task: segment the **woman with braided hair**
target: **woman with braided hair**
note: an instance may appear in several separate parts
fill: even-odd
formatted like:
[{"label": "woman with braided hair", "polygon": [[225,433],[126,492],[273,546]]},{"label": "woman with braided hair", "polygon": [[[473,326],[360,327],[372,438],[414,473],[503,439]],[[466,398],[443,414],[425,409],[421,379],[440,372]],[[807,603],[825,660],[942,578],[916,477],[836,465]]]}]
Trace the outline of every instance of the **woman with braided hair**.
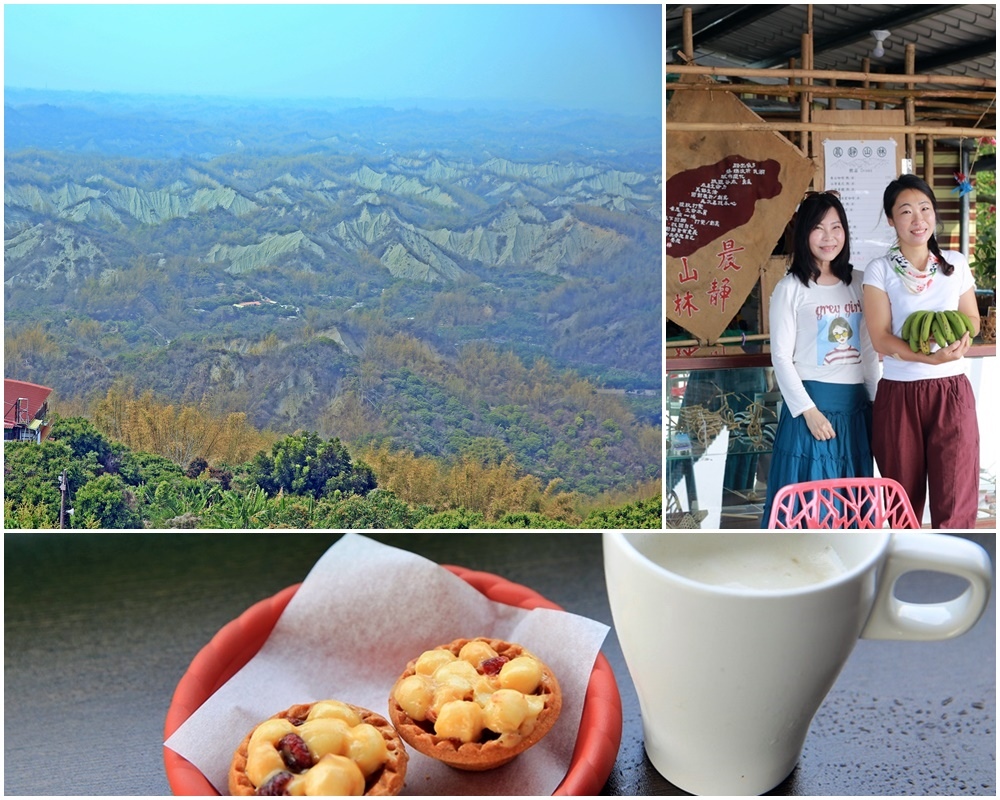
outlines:
[{"label": "woman with braided hair", "polygon": [[[974,394],[963,359],[980,327],[974,280],[967,258],[958,251],[941,251],[935,236],[937,205],[932,188],[918,176],[906,174],[891,182],[883,194],[883,210],[898,239],[886,255],[870,262],[864,272],[864,313],[872,344],[883,357],[883,370],[874,405],[873,453],[881,475],[895,480],[903,486],[919,519],[929,493],[931,521],[933,528],[975,528],[979,496],[979,432]],[[961,310],[973,326],[952,344],[934,343],[927,352],[913,350],[901,336],[904,320],[916,310]]]}]

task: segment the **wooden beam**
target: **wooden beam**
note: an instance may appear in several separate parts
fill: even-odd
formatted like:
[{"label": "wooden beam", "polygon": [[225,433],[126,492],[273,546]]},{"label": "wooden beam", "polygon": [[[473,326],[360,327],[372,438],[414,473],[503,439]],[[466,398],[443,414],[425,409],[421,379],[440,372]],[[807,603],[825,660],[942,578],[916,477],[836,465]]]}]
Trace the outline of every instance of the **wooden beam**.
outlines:
[{"label": "wooden beam", "polygon": [[754,94],[766,96],[794,95],[808,92],[813,95],[846,99],[863,99],[902,103],[904,99],[912,97],[917,100],[931,98],[942,98],[980,100],[988,103],[995,99],[995,92],[985,92],[973,90],[923,89],[886,89],[833,85],[810,84],[807,89],[804,84],[777,84],[697,82],[674,82],[666,84],[669,91],[727,91],[737,94]]},{"label": "wooden beam", "polygon": [[[865,126],[864,134],[881,133],[904,135],[932,136],[962,138],[996,137],[996,129],[989,129],[958,127],[944,127],[917,125],[911,127],[903,126],[875,126]],[[806,131],[825,133],[844,133],[856,136],[859,132],[856,126],[826,123],[822,124],[794,122],[771,122],[751,123],[725,123],[725,130],[755,131],[796,132]],[[686,122],[669,122],[665,124],[666,131],[707,131],[718,130],[718,123]]]},{"label": "wooden beam", "polygon": [[985,88],[996,88],[996,80],[966,76],[924,75],[910,75],[862,72],[794,69],[765,69],[688,65],[667,65],[666,70],[667,74],[689,75],[703,75],[770,78],[776,79],[803,78],[835,78],[839,80],[872,81],[884,84],[941,84],[959,86],[979,86]]}]

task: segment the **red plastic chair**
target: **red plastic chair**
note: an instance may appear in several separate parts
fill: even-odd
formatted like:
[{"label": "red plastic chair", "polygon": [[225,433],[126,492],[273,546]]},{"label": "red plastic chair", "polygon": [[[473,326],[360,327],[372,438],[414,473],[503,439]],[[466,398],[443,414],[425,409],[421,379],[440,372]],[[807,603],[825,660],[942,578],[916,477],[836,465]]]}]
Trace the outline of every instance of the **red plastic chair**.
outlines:
[{"label": "red plastic chair", "polygon": [[781,488],[774,498],[768,527],[772,529],[841,529],[845,528],[866,529],[917,529],[921,527],[906,492],[898,482],[888,478],[856,478],[811,481],[793,484]]}]

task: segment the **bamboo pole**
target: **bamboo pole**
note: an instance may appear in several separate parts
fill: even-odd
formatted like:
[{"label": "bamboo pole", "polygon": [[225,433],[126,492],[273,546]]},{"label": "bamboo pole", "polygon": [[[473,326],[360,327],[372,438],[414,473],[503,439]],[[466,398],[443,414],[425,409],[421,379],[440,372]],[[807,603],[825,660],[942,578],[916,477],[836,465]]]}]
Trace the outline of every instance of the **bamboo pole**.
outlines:
[{"label": "bamboo pole", "polygon": [[[863,57],[861,64],[863,73],[868,74],[870,71],[871,61],[869,57]],[[864,90],[869,90],[872,88],[870,79],[866,79],[861,82],[861,88]],[[872,106],[870,100],[864,100],[862,103],[862,110],[871,110]]]},{"label": "bamboo pole", "polygon": [[736,94],[752,94],[766,96],[780,96],[801,94],[805,92],[815,95],[842,99],[877,100],[900,103],[909,97],[915,100],[941,98],[979,100],[987,103],[995,98],[995,93],[969,90],[923,89],[881,89],[835,85],[812,84],[807,89],[804,85],[788,84],[724,83],[717,82],[703,83],[684,82],[668,84],[670,91],[730,92]]},{"label": "bamboo pole", "polygon": [[[915,45],[906,43],[904,51],[905,72],[912,75],[915,71],[916,55]],[[914,98],[908,96],[904,102],[904,110],[906,126],[912,131],[912,127],[915,123],[916,119]],[[916,164],[916,135],[909,131],[906,135],[906,148],[907,156],[911,159],[911,163]]]},{"label": "bamboo pole", "polygon": [[[918,108],[925,108],[931,110],[937,109],[946,110],[954,113],[950,114],[951,117],[960,116],[974,117],[979,122],[993,109],[989,106],[984,108],[980,106],[971,106],[967,104],[957,103],[951,103],[943,101],[929,101],[923,104],[918,98],[916,102]],[[995,117],[995,111],[993,113]]]},{"label": "bamboo pole", "polygon": [[[802,66],[805,70],[812,71],[814,66],[812,42],[813,30],[813,6],[810,2],[806,7],[806,32],[801,36],[800,43]],[[811,123],[811,106],[813,95],[807,92],[802,94],[799,101],[800,109],[800,121],[804,123]],[[803,131],[802,136],[802,150],[810,160],[813,156],[813,137],[809,131]],[[813,77],[802,78],[803,85],[810,86],[814,83]]]},{"label": "bamboo pole", "polygon": [[682,27],[682,35],[683,49],[688,61],[693,61],[694,57],[693,26],[693,11],[690,7],[683,8]]},{"label": "bamboo pole", "polygon": [[925,179],[930,186],[934,186],[933,173],[935,142],[934,137],[927,137],[924,141],[924,169]]},{"label": "bamboo pole", "polygon": [[[803,157],[807,157],[807,154],[805,150],[804,133],[800,133],[798,137],[789,137],[788,140],[789,144],[796,148]],[[789,77],[788,84],[791,88],[795,86],[795,80]],[[789,61],[790,68],[794,68],[795,63],[795,59],[791,58]],[[800,91],[801,91],[801,87],[795,87]]]},{"label": "bamboo pole", "polygon": [[[803,134],[800,134],[795,140],[796,145],[800,153],[805,156],[806,155],[804,147]],[[789,77],[787,83],[790,88],[794,88],[800,93],[802,90],[801,86],[797,86],[794,78]],[[796,62],[794,58],[793,58],[789,60],[789,69],[794,70]]]},{"label": "bamboo pole", "polygon": [[763,333],[759,334],[752,334],[746,335],[721,337],[713,341],[694,339],[677,341],[671,340],[666,341],[667,348],[678,347],[690,347],[694,346],[707,347],[718,345],[733,344],[756,341],[765,341],[770,339],[770,333]]},{"label": "bamboo pole", "polygon": [[[801,36],[801,45],[803,65],[807,70],[812,70],[812,52],[811,33],[806,33]],[[811,111],[812,94],[805,90],[800,99],[800,121],[807,126],[811,121]],[[811,131],[807,129],[802,132],[802,149],[808,159],[813,157],[812,143]],[[810,77],[803,78],[804,87],[810,86],[814,80]],[[808,9],[810,30],[811,30],[812,6],[808,5]]]},{"label": "bamboo pole", "polygon": [[[865,124],[864,134],[881,133],[903,135],[910,133],[920,136],[926,136],[978,138],[996,136],[996,129],[916,125],[909,128],[905,126],[891,125]],[[768,122],[754,122],[734,123],[726,122],[725,130],[752,131],[798,132],[805,130],[815,133],[846,133],[856,136],[859,132],[858,126],[832,123]],[[719,130],[719,124],[710,122],[668,122],[664,125],[667,131],[686,132],[711,131]]]},{"label": "bamboo pole", "polygon": [[695,65],[670,65],[666,67],[667,74],[688,75],[703,75],[745,77],[760,77],[776,79],[785,79],[810,77],[819,79],[834,78],[841,80],[864,81],[874,81],[884,83],[925,84],[941,84],[959,86],[979,86],[985,88],[996,88],[996,79],[965,76],[925,75],[914,75],[824,70],[784,69],[774,68],[770,69],[727,67],[711,67]]}]

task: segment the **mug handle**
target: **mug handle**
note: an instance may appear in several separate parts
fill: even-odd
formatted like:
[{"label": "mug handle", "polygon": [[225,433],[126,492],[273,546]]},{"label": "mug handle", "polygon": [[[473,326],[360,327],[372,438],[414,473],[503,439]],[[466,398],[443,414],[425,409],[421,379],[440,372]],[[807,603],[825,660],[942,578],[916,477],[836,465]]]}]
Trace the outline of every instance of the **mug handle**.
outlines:
[{"label": "mug handle", "polygon": [[[902,640],[939,640],[953,638],[969,630],[978,620],[986,608],[992,588],[992,567],[988,553],[978,544],[959,537],[930,533],[896,532],[891,535],[873,609],[860,638]],[[903,574],[917,570],[932,571],[955,575],[968,581],[969,585],[961,595],[949,601],[937,603],[914,603],[901,601],[894,594],[895,583]]]}]

